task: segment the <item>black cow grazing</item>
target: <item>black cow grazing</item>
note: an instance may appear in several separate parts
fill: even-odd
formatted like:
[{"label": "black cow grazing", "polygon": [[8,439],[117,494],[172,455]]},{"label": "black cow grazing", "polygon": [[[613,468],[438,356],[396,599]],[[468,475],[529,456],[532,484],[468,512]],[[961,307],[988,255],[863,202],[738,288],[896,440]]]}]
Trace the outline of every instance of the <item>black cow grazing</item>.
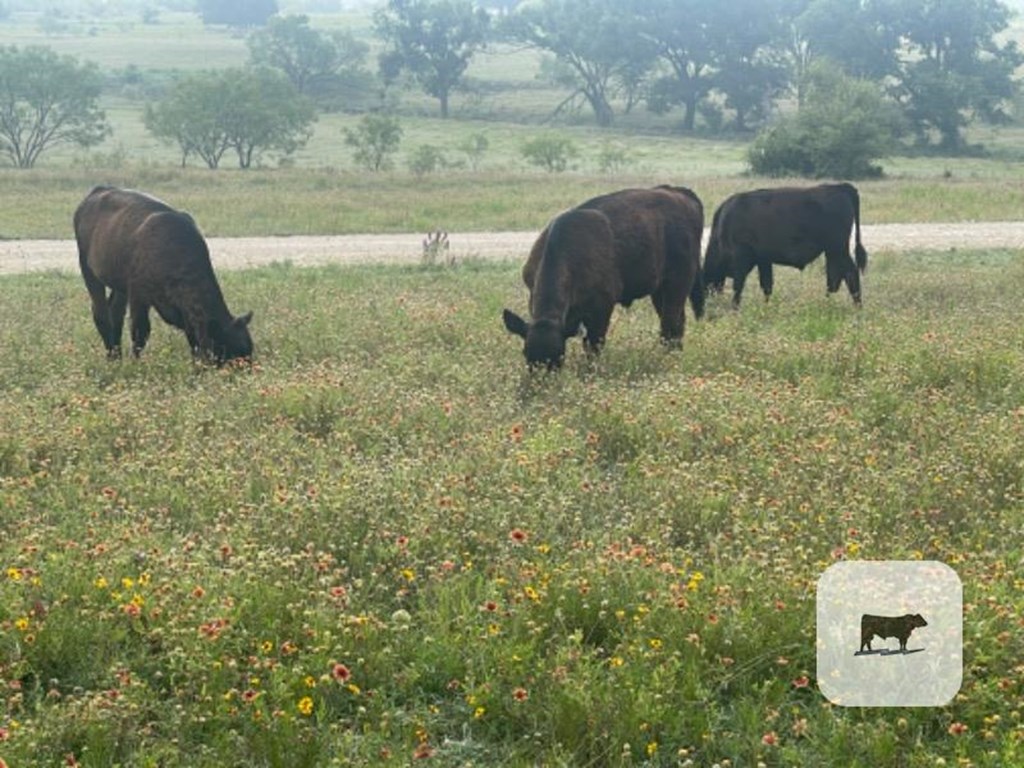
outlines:
[{"label": "black cow grazing", "polygon": [[137,357],[146,345],[150,333],[149,308],[153,306],[166,322],[184,331],[194,355],[213,359],[218,364],[237,358],[252,358],[253,345],[248,328],[252,313],[235,318],[229,313],[210,261],[207,245],[192,217],[145,193],[100,185],[89,192],[73,214],[82,274],[92,300],[94,321],[111,358],[120,358],[122,332],[126,308],[131,307],[132,352]]},{"label": "black cow grazing", "polygon": [[861,619],[861,640],[860,653],[866,649],[871,652],[871,643],[874,636],[884,639],[894,637],[898,639],[901,651],[906,651],[907,642],[914,628],[927,626],[927,621],[919,614],[908,614],[898,617],[887,617],[864,614]]},{"label": "black cow grazing", "polygon": [[695,194],[686,188],[664,186],[651,189],[628,189],[597,197],[555,217],[538,236],[521,274],[530,292],[530,323],[506,308],[502,314],[507,330],[525,339],[524,354],[528,364],[558,368],[564,359],[566,341],[582,327],[585,331],[584,346],[589,353],[597,353],[603,345],[615,304],[628,307],[634,300],[650,295],[660,319],[662,339],[670,346],[681,347],[685,324],[685,303],[689,296],[696,318],[703,316],[704,289],[700,273],[700,248],[703,226],[703,206]]},{"label": "black cow grazing", "polygon": [[[859,193],[851,184],[841,183],[802,188],[763,189],[735,194],[724,201],[715,212],[703,267],[705,284],[713,290],[722,291],[727,276],[733,279],[733,304],[739,305],[746,277],[756,265],[766,301],[770,296],[773,288],[773,264],[787,265],[803,269],[824,251],[826,259],[827,291],[834,294],[844,280],[856,305],[861,303],[860,273],[866,271],[867,253],[861,242]],[[849,246],[851,227],[855,227],[855,261],[851,258]]]}]

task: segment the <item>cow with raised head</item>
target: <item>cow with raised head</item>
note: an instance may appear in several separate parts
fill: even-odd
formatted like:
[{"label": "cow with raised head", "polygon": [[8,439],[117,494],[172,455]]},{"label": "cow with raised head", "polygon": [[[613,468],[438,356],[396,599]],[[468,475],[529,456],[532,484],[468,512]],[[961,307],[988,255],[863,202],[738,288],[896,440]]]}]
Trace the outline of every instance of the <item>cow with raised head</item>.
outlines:
[{"label": "cow with raised head", "polygon": [[121,339],[126,310],[130,307],[132,351],[136,357],[143,351],[150,333],[149,310],[152,306],[166,322],[184,331],[193,354],[222,364],[235,358],[250,359],[254,349],[248,326],[253,313],[238,317],[231,316],[213,271],[206,242],[192,217],[143,192],[99,185],[88,193],[74,213],[74,227],[83,278],[90,295],[94,321],[111,359],[121,356]]},{"label": "cow with raised head", "polygon": [[558,368],[564,359],[566,340],[583,330],[585,350],[596,354],[603,345],[615,304],[629,305],[635,300],[649,295],[659,316],[662,339],[671,347],[681,347],[685,324],[685,304],[689,297],[697,319],[703,315],[704,291],[700,273],[700,248],[703,226],[703,206],[695,194],[686,188],[662,186],[651,189],[627,189],[594,198],[555,217],[537,237],[521,275],[530,292],[528,321],[506,308],[502,314],[507,330],[525,339],[524,354],[528,364]]},{"label": "cow with raised head", "polygon": [[[732,195],[719,206],[714,215],[703,267],[705,284],[712,290],[721,291],[728,276],[733,279],[733,304],[739,305],[746,278],[755,266],[758,270],[760,283],[767,301],[773,290],[773,264],[785,265],[803,269],[824,252],[826,260],[827,291],[834,294],[844,281],[853,300],[858,306],[861,302],[860,275],[867,267],[867,253],[861,242],[859,193],[853,185],[846,183],[813,186],[761,189]],[[855,229],[855,262],[850,253],[851,228]]]}]

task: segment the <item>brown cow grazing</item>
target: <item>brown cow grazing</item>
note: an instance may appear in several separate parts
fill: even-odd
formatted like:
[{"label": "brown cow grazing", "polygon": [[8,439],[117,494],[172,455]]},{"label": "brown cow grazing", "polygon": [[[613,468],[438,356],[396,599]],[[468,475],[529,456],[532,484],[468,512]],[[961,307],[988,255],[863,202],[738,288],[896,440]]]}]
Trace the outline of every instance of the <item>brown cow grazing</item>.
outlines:
[{"label": "brown cow grazing", "polygon": [[871,652],[871,643],[874,636],[884,639],[894,637],[898,639],[901,651],[906,651],[907,642],[914,628],[927,626],[925,619],[919,614],[908,614],[898,617],[887,617],[864,614],[861,619],[861,640],[860,653],[866,649]]},{"label": "brown cow grazing", "polygon": [[94,321],[111,359],[121,356],[121,339],[125,312],[130,304],[132,348],[134,356],[140,355],[150,335],[149,308],[153,306],[166,322],[184,331],[194,355],[213,359],[218,364],[237,358],[252,358],[253,345],[248,328],[252,313],[237,317],[230,315],[212,268],[207,246],[193,218],[144,193],[100,185],[89,192],[73,214],[82,274],[92,300]]},{"label": "brown cow grazing", "polygon": [[561,365],[567,340],[583,326],[585,350],[596,354],[603,345],[615,303],[628,307],[636,299],[650,295],[660,319],[662,339],[670,346],[681,346],[685,324],[685,303],[689,296],[696,318],[703,315],[704,293],[699,266],[704,207],[694,193],[684,188],[659,187],[652,189],[628,189],[597,197],[555,217],[540,234],[522,271],[523,279],[530,291],[530,323],[506,308],[502,314],[507,330],[525,339],[524,355],[531,366],[542,364],[553,370]]},{"label": "brown cow grazing", "polygon": [[[851,184],[841,183],[802,188],[763,189],[735,194],[724,201],[715,212],[703,267],[705,284],[712,290],[722,291],[727,276],[733,279],[733,305],[739,305],[746,277],[756,265],[766,300],[771,296],[773,285],[773,264],[793,266],[801,270],[824,252],[826,260],[827,291],[834,294],[844,280],[855,303],[861,304],[860,274],[866,270],[867,254],[861,242],[859,193]],[[851,258],[849,246],[851,227],[855,227],[856,262]]]}]

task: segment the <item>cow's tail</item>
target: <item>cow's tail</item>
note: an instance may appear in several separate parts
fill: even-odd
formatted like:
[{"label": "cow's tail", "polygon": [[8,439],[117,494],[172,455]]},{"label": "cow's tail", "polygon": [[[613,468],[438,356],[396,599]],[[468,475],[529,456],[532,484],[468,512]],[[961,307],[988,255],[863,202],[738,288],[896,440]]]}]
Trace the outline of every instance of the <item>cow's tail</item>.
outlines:
[{"label": "cow's tail", "polygon": [[860,214],[860,205],[859,194],[856,188],[850,184],[846,184],[845,186],[851,199],[854,213],[855,235],[855,257],[857,266],[862,274],[866,271],[868,259],[868,255],[861,241]]}]

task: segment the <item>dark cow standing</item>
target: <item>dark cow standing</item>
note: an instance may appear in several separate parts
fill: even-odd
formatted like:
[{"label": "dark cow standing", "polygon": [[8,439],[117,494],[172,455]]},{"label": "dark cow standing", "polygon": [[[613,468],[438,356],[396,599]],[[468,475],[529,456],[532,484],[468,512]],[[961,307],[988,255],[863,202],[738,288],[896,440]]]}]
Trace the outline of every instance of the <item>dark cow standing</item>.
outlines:
[{"label": "dark cow standing", "polygon": [[907,642],[914,628],[927,626],[925,619],[919,614],[908,614],[898,617],[887,617],[864,614],[861,619],[861,640],[860,653],[866,649],[870,651],[873,637],[877,636],[883,639],[894,637],[898,639],[901,651],[906,651]]},{"label": "dark cow standing", "polygon": [[[766,298],[770,297],[773,287],[773,264],[793,266],[801,270],[824,252],[826,260],[827,291],[834,294],[844,280],[855,303],[861,304],[860,275],[867,267],[867,253],[861,242],[859,193],[851,184],[841,183],[802,188],[763,189],[735,194],[724,201],[715,212],[703,267],[705,285],[721,292],[727,277],[733,278],[733,303],[739,305],[746,277],[757,266],[761,286]],[[849,246],[851,227],[855,227],[855,261],[851,258]]]},{"label": "dark cow standing", "polygon": [[689,296],[697,319],[703,315],[704,290],[699,267],[704,208],[695,194],[686,188],[662,186],[651,189],[627,189],[592,199],[554,218],[540,234],[522,271],[523,279],[530,291],[530,322],[507,309],[502,314],[507,330],[524,338],[527,364],[558,368],[564,358],[566,339],[575,335],[582,324],[585,331],[584,345],[588,352],[597,353],[603,345],[615,304],[628,307],[635,299],[650,295],[660,319],[662,339],[671,346],[681,346],[685,324],[685,303]]},{"label": "dark cow standing", "polygon": [[126,308],[131,307],[132,354],[139,356],[150,335],[149,308],[153,306],[166,322],[184,331],[194,355],[211,358],[219,364],[236,358],[252,358],[253,346],[248,327],[252,313],[234,318],[228,310],[212,268],[207,246],[193,218],[150,196],[137,191],[101,186],[91,190],[75,211],[74,224],[82,274],[92,300],[94,321],[111,358],[120,357],[122,332]]}]

